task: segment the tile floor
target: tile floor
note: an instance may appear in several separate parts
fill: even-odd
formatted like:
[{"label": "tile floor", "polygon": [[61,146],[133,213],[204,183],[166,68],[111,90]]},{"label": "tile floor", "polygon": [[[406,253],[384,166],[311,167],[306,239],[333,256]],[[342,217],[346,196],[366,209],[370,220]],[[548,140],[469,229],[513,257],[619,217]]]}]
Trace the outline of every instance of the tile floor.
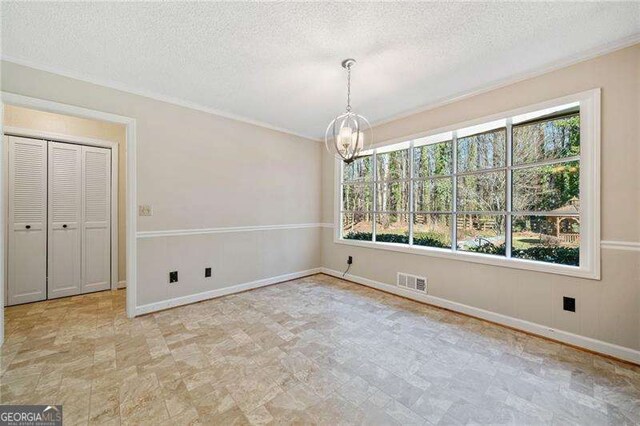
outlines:
[{"label": "tile floor", "polygon": [[0,403],[31,403],[62,404],[66,424],[504,424],[640,424],[640,367],[618,362],[447,311],[434,308],[323,275],[310,277],[128,320],[124,315],[125,291],[107,292],[7,308],[6,343],[0,350]]}]

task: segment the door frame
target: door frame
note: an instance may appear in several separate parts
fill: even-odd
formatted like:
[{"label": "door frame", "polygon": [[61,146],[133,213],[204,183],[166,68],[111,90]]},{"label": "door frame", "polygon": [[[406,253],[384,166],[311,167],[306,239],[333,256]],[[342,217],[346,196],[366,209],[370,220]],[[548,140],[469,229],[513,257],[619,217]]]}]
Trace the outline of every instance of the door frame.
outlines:
[{"label": "door frame", "polygon": [[[126,125],[126,144],[125,148],[126,156],[126,258],[126,311],[129,318],[135,317],[137,278],[137,246],[136,239],[137,225],[136,221],[137,217],[136,150],[136,119],[134,118],[57,102],[24,96],[6,92],[0,92],[0,133],[4,134],[4,104],[48,112]],[[0,280],[0,344],[4,343],[4,301],[5,275],[7,211],[6,198],[6,189],[7,181],[6,177],[4,147],[0,151],[0,177],[3,183],[0,188],[0,252]],[[112,233],[117,232],[117,227],[112,226]],[[72,143],[80,143],[74,136]],[[66,141],[70,141],[67,135]]]},{"label": "door frame", "polygon": [[[110,237],[111,251],[110,268],[111,270],[110,289],[114,290],[119,288],[118,264],[118,252],[119,241],[118,234],[118,203],[119,191],[118,184],[119,158],[118,143],[113,141],[84,137],[75,136],[51,132],[41,131],[11,126],[4,126],[3,131],[4,135],[38,139],[54,142],[67,143],[76,145],[89,146],[111,149],[111,189],[110,193],[111,203],[110,219],[111,233]],[[5,145],[3,155],[5,156],[4,167],[8,167],[7,147]],[[4,301],[6,304],[7,298],[7,282],[5,281],[5,294]],[[5,257],[5,279],[7,279],[7,262]],[[8,180],[5,173],[5,191],[7,190]],[[9,212],[7,207],[4,212]],[[5,237],[5,245],[8,241]],[[7,215],[4,220],[8,220]]]}]

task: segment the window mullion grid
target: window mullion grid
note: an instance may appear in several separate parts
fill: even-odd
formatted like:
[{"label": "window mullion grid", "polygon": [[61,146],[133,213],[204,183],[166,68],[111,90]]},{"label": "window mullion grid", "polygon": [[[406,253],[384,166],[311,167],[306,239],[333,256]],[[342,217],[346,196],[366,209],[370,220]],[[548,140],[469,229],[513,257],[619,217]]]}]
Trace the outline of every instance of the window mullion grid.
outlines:
[{"label": "window mullion grid", "polygon": [[409,196],[408,217],[409,245],[413,245],[413,229],[414,207],[414,154],[414,142],[413,139],[410,143],[409,150],[408,155],[409,153]]},{"label": "window mullion grid", "polygon": [[571,156],[569,157],[551,158],[533,162],[514,165],[511,165],[510,169],[515,170],[524,169],[542,166],[549,165],[559,164],[569,162],[580,161],[580,156]]},{"label": "window mullion grid", "polygon": [[506,207],[505,242],[505,255],[507,258],[511,258],[512,244],[512,181],[512,138],[513,134],[512,129],[512,119],[508,118],[506,121],[506,194]]},{"label": "window mullion grid", "polygon": [[452,210],[453,212],[451,216],[451,236],[452,240],[451,249],[453,252],[457,252],[457,172],[457,131],[452,131],[452,180],[453,178],[452,187]]},{"label": "window mullion grid", "polygon": [[508,167],[499,167],[495,168],[489,168],[474,170],[467,171],[458,173],[458,176],[461,177],[471,176],[484,174],[494,172],[506,171]]},{"label": "window mullion grid", "polygon": [[[378,150],[374,149],[371,154],[373,167],[371,184],[373,192],[371,199],[373,204],[370,211],[372,223],[372,241],[377,241],[377,217],[381,214],[402,214],[406,212],[384,212],[378,211],[378,186],[389,183],[398,182],[404,182],[408,183],[409,194],[407,198],[409,203],[406,213],[408,217],[408,236],[410,246],[414,244],[414,232],[416,215],[421,214],[439,215],[444,214],[450,215],[452,221],[450,234],[452,242],[451,251],[457,253],[458,216],[462,214],[495,215],[504,215],[505,219],[505,258],[513,258],[513,249],[514,241],[513,228],[515,215],[547,217],[575,217],[579,220],[583,216],[582,209],[576,214],[548,211],[514,211],[514,177],[514,173],[518,170],[550,165],[573,162],[583,160],[582,155],[557,158],[545,158],[525,164],[520,164],[515,161],[513,149],[514,143],[514,136],[513,131],[515,127],[511,118],[506,118],[504,122],[505,133],[505,162],[503,167],[483,170],[458,171],[457,147],[458,135],[456,131],[451,132],[452,154],[452,170],[450,175],[453,180],[452,185],[452,207],[450,212],[435,212],[418,210],[415,204],[416,196],[416,185],[419,179],[433,183],[435,178],[446,177],[433,175],[423,178],[418,178],[414,160],[416,146],[415,141],[409,141],[407,150],[409,155],[409,178],[381,181],[377,165],[378,161]],[[481,212],[459,211],[457,203],[458,183],[458,178],[469,175],[479,175],[493,172],[505,172],[505,209],[498,212]],[[341,184],[339,198],[340,207],[339,213],[347,213],[342,211],[344,200],[344,171],[340,170],[340,178]],[[580,253],[580,267],[584,265],[584,239],[581,238]],[[580,192],[586,192],[583,188],[583,172],[580,176]],[[339,233],[342,237],[342,225]]]},{"label": "window mullion grid", "polygon": [[377,230],[376,229],[376,224],[377,212],[376,214],[377,206],[377,184],[378,186],[377,177],[377,149],[374,149],[372,156],[372,165],[373,169],[372,174],[372,188],[373,192],[372,203],[372,241],[375,242]]}]

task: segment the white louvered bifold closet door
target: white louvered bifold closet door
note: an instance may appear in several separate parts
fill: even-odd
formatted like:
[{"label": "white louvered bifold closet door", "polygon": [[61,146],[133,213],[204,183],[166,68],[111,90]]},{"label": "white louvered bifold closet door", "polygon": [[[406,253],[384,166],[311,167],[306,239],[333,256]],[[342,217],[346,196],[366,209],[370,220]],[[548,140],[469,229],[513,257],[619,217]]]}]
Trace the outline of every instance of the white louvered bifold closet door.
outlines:
[{"label": "white louvered bifold closet door", "polygon": [[49,142],[49,178],[48,185],[49,189],[48,252],[48,299],[80,294],[81,290],[81,196],[81,147],[73,144]]},{"label": "white louvered bifold closet door", "polygon": [[6,136],[5,141],[8,145],[8,211],[8,262],[7,266],[8,280],[7,303],[12,305],[46,299],[46,243],[47,239],[46,228],[47,200],[47,141],[10,136]]},{"label": "white louvered bifold closet door", "polygon": [[85,293],[102,290],[110,289],[110,242],[111,236],[110,223],[111,205],[110,201],[111,183],[111,150],[93,147],[82,147],[83,164],[82,168],[83,202],[82,278],[82,292]]}]

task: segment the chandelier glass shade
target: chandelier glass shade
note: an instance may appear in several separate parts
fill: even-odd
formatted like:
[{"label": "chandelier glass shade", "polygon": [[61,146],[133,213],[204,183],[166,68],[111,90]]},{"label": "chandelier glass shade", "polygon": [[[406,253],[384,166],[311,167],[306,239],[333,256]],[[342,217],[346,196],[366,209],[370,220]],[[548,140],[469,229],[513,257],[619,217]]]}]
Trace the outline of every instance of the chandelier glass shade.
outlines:
[{"label": "chandelier glass shade", "polygon": [[365,150],[371,145],[372,139],[372,133],[370,124],[366,118],[352,111],[350,103],[351,69],[355,62],[353,59],[347,59],[342,62],[343,68],[347,69],[347,102],[346,111],[338,116],[330,122],[325,133],[325,143],[327,150],[337,158],[342,160],[348,164],[354,161]]}]

